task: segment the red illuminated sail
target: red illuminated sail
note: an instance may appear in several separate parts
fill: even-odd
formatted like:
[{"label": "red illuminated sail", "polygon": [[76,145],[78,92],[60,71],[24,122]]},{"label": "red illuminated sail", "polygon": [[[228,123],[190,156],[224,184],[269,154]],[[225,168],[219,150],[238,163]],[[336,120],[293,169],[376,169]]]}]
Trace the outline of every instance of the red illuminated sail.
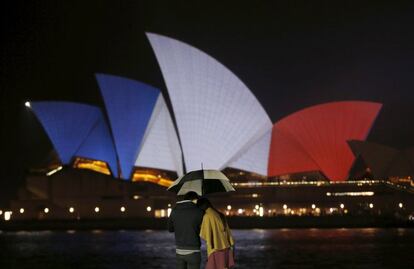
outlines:
[{"label": "red illuminated sail", "polygon": [[319,170],[329,179],[335,181],[341,181],[346,180],[350,169],[355,158],[347,143],[350,140],[365,140],[375,119],[381,108],[381,104],[371,102],[351,101],[344,102],[336,102],[319,105],[304,109],[288,116],[275,124],[273,129],[268,169],[268,175],[273,176]]}]

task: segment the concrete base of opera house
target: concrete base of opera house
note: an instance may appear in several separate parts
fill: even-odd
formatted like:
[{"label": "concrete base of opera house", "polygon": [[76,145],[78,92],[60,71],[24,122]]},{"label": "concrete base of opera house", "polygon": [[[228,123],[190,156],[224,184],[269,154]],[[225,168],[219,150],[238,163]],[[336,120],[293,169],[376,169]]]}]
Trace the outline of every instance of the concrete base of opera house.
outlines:
[{"label": "concrete base of opera house", "polygon": [[[410,227],[414,228],[414,222],[409,222],[408,219],[388,216],[321,216],[317,217],[311,216],[303,216],[299,217],[295,216],[280,216],[276,217],[228,217],[229,226],[233,229],[269,229],[292,228],[369,228],[391,228]],[[140,230],[144,229],[161,230],[165,230],[167,225],[167,218],[137,218],[133,219],[97,219],[71,220],[18,220],[6,222],[4,221],[0,222],[0,230],[5,231],[36,230],[92,230],[96,229],[105,230],[118,230],[122,229],[129,230]]]}]

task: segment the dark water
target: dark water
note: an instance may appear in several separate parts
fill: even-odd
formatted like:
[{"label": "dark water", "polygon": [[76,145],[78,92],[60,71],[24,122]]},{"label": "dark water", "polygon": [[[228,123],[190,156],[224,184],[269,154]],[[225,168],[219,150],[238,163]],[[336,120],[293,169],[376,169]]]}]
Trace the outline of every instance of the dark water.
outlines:
[{"label": "dark water", "polygon": [[[237,245],[236,252],[237,268],[370,268],[414,268],[414,229],[291,229],[269,230],[233,230]],[[174,255],[173,236],[164,231],[78,231],[56,232],[45,231],[41,232],[0,232],[0,268],[74,268],[78,269],[93,268],[174,268]]]}]

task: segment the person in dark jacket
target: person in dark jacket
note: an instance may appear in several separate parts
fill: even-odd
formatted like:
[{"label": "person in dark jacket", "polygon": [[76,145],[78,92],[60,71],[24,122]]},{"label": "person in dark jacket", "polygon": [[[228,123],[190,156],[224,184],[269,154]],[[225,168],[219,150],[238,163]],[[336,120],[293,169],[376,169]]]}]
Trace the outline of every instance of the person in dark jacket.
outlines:
[{"label": "person in dark jacket", "polygon": [[204,213],[205,212],[196,205],[198,196],[195,192],[190,192],[179,198],[179,199],[172,211],[168,220],[168,230],[175,233],[176,253],[176,269],[199,269],[201,262],[201,254],[200,250],[201,242],[199,237],[201,225]]}]

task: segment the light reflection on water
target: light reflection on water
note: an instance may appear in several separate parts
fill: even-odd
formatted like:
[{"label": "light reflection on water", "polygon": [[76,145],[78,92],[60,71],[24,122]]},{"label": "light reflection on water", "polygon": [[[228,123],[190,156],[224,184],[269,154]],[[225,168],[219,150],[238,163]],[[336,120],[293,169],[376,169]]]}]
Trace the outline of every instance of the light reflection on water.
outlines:
[{"label": "light reflection on water", "polygon": [[[414,263],[414,257],[408,253],[414,253],[414,229],[386,229],[368,228],[366,229],[321,229],[237,230],[233,231],[236,241],[236,252],[237,268],[376,268],[411,268]],[[79,231],[69,230],[60,232],[49,231],[33,232],[25,231],[0,233],[0,268],[74,268],[78,269],[93,268],[174,268],[175,258],[174,236],[165,231],[146,230],[142,231],[104,231],[100,230],[88,231]]]}]

